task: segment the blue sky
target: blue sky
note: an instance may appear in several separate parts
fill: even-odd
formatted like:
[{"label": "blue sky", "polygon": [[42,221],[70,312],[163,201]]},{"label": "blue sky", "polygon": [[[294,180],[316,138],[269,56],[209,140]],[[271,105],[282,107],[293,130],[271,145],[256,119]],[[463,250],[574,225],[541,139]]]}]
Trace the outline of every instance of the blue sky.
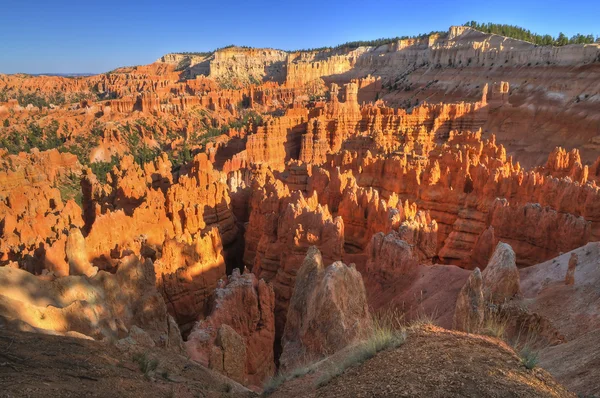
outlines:
[{"label": "blue sky", "polygon": [[104,72],[120,66],[151,63],[165,53],[180,51],[205,51],[230,44],[288,49],[307,48],[334,45],[349,41],[418,34],[436,30],[445,30],[450,26],[471,20],[519,25],[541,34],[549,33],[555,36],[561,31],[570,36],[576,33],[600,35],[600,0],[564,1],[520,1],[506,0],[501,2],[473,1],[356,1],[352,0],[232,1],[117,1],[111,0],[95,1],[3,0],[0,12],[0,73],[39,73]]}]

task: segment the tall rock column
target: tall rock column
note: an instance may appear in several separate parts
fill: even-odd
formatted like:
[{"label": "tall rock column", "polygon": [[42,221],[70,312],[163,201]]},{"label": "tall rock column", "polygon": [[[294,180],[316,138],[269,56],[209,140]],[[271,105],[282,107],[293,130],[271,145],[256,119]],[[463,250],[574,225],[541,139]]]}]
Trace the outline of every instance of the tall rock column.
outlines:
[{"label": "tall rock column", "polygon": [[483,284],[481,272],[478,267],[470,275],[467,281],[461,290],[457,299],[456,307],[454,317],[454,326],[456,329],[468,332],[477,332],[480,328],[483,322],[485,313],[485,304],[483,292]]},{"label": "tall rock column", "polygon": [[288,311],[286,324],[282,340],[283,350],[280,360],[281,370],[290,370],[308,360],[315,360],[332,354],[366,335],[371,327],[371,318],[369,314],[365,289],[361,275],[353,265],[348,266],[338,261],[325,268],[320,251],[313,245],[309,250],[297,276],[297,281]]},{"label": "tall rock column", "polygon": [[515,254],[511,246],[503,242],[499,242],[486,268],[482,273],[484,290],[484,294],[486,301],[496,304],[500,304],[520,294],[520,276],[516,264],[516,259]]}]

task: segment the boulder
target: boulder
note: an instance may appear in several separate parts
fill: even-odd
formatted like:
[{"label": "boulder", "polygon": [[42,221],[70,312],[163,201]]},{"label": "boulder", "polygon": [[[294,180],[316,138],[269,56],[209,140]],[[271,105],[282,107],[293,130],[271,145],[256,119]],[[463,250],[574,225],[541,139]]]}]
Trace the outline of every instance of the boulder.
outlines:
[{"label": "boulder", "polygon": [[[167,312],[167,308],[161,294],[156,290],[154,268],[151,260],[143,260],[133,254],[119,260],[116,274],[101,271],[92,278],[85,276],[68,276],[49,281],[20,269],[9,267],[0,267],[0,318],[22,330],[33,330],[44,333],[68,335],[78,334],[98,339],[118,340],[128,337],[137,341],[145,341],[144,345],[151,345],[150,338],[156,346],[169,348],[181,352],[182,344],[180,331]],[[141,328],[144,332],[138,333]]]},{"label": "boulder", "polygon": [[84,275],[90,277],[94,276],[98,272],[98,268],[94,266],[88,261],[85,240],[79,228],[72,228],[69,232],[66,244],[66,256],[68,260],[69,270],[69,275]]},{"label": "boulder", "polygon": [[578,257],[576,253],[571,253],[570,259],[569,259],[567,272],[565,278],[565,284],[568,285],[574,285],[575,283],[575,272],[578,262]]},{"label": "boulder", "polygon": [[[210,367],[241,383],[246,383],[246,364],[247,354],[245,340],[235,330],[226,324],[222,324],[219,328],[216,341],[217,345],[217,350],[213,350],[212,359],[217,352],[223,360],[213,360],[209,364]],[[217,367],[222,365],[222,369]]]}]

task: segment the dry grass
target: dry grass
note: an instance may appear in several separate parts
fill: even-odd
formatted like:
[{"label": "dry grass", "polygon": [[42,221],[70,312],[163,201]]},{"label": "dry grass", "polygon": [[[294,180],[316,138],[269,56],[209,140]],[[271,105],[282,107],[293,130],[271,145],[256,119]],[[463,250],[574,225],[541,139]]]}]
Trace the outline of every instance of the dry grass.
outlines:
[{"label": "dry grass", "polygon": [[485,311],[483,324],[479,332],[481,334],[501,339],[505,339],[507,330],[508,322],[508,316],[502,313],[502,312],[498,306],[492,304],[488,304]]},{"label": "dry grass", "polygon": [[314,373],[317,367],[317,362],[313,362],[305,365],[300,366],[287,373],[279,373],[273,377],[266,381],[263,387],[263,396],[267,396],[271,394],[277,390],[282,384],[289,380],[305,376],[305,375]]},{"label": "dry grass", "polygon": [[428,326],[432,326],[436,325],[436,314],[432,313],[418,312],[416,317],[409,322],[405,324],[405,327],[410,330],[419,329]]},{"label": "dry grass", "polygon": [[263,391],[262,395],[264,396],[268,396],[270,395],[278,389],[284,382],[288,380],[287,376],[283,374],[279,373],[278,374],[274,376],[267,380],[263,386]]},{"label": "dry grass", "polygon": [[532,369],[536,367],[539,361],[539,352],[538,348],[544,344],[541,337],[541,332],[539,324],[534,324],[527,327],[521,326],[516,336],[508,342],[518,353],[521,359],[521,363],[528,369]]},{"label": "dry grass", "polygon": [[146,353],[137,353],[133,355],[133,359],[139,366],[140,370],[144,373],[145,377],[150,377],[157,368],[159,364],[158,360],[152,358]]},{"label": "dry grass", "polygon": [[337,356],[319,362],[313,361],[284,374],[280,373],[267,381],[263,388],[263,396],[268,396],[277,390],[281,385],[290,380],[318,372],[319,376],[314,383],[317,388],[324,386],[351,367],[358,366],[370,359],[380,352],[398,347],[406,341],[408,331],[435,324],[435,314],[418,313],[416,318],[408,323],[400,309],[389,309],[380,312],[373,316],[371,330],[365,338],[354,345],[346,349],[345,355],[340,355],[341,360],[333,361]]},{"label": "dry grass", "polygon": [[472,332],[501,339],[511,346],[521,359],[522,364],[528,369],[532,369],[536,367],[538,362],[538,352],[536,348],[543,344],[540,337],[541,333],[539,324],[530,324],[527,326],[521,325],[516,334],[509,332],[510,314],[502,305],[498,305],[491,303],[486,303],[483,322],[480,328]]}]

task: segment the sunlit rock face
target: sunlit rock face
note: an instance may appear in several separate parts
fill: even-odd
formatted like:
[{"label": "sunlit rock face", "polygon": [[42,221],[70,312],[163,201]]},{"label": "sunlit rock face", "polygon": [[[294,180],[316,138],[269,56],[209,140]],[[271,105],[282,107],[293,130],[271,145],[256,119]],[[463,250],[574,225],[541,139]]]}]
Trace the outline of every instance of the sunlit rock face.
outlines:
[{"label": "sunlit rock face", "polygon": [[182,342],[180,332],[176,324],[168,313],[164,300],[155,285],[155,275],[152,262],[132,254],[121,259],[116,273],[112,274],[102,271],[91,277],[85,276],[65,276],[52,281],[37,277],[23,270],[9,266],[0,267],[1,305],[0,317],[6,327],[24,331],[32,331],[50,334],[60,334],[78,337],[82,336],[97,339],[120,339],[130,337],[135,340],[136,329],[141,329],[151,345],[166,347],[182,351]]}]

